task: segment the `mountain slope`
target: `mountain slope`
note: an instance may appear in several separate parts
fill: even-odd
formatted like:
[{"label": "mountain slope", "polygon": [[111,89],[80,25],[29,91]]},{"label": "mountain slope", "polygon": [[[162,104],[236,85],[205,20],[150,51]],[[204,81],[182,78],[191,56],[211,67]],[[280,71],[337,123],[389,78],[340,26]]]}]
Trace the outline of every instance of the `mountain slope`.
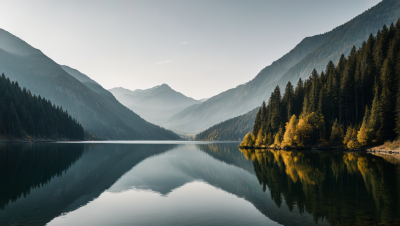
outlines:
[{"label": "mountain slope", "polygon": [[113,95],[102,87],[102,86],[93,80],[91,79],[86,75],[77,70],[65,65],[60,65],[60,67],[70,75],[71,75],[74,77],[83,84],[93,91],[99,94],[105,95],[110,97],[110,99]]},{"label": "mountain slope", "polygon": [[217,140],[221,140],[225,141],[230,140],[241,140],[247,133],[252,131],[255,118],[259,109],[259,107],[247,113],[225,121],[215,125],[200,133],[196,135],[195,140],[210,141]]},{"label": "mountain slope", "polygon": [[114,88],[109,90],[120,102],[138,114],[145,119],[151,122],[162,125],[170,118],[175,114],[179,112],[187,107],[192,105],[201,103],[201,101],[188,97],[174,90],[166,84],[161,85],[149,89],[143,90],[138,89],[134,91],[128,90],[120,87],[118,88]]},{"label": "mountain slope", "polygon": [[367,39],[370,33],[376,34],[383,24],[389,24],[396,21],[400,16],[400,1],[392,0],[385,0],[343,25],[324,34],[306,38],[301,42],[291,51],[281,58],[265,68],[252,80],[247,83],[226,91],[207,100],[196,108],[186,112],[186,114],[180,114],[180,118],[172,118],[165,126],[172,129],[190,132],[198,132],[203,130],[210,126],[225,120],[245,113],[258,106],[264,100],[268,99],[270,94],[277,85],[284,86],[289,80],[295,85],[300,77],[307,78],[314,67],[321,71],[325,66],[329,60],[337,62],[341,54],[347,54],[353,45],[359,47],[363,41]]},{"label": "mountain slope", "polygon": [[[111,95],[104,92],[100,94],[94,91],[66,72],[56,63],[41,52],[15,36],[4,30],[0,29],[0,72],[4,72],[12,80],[17,81],[21,87],[25,87],[30,90],[33,94],[40,95],[48,99],[53,103],[60,106],[81,123],[85,130],[92,133],[97,136],[112,139],[180,139],[177,135],[169,131],[147,122],[121,104]],[[88,81],[89,83],[96,85],[95,83]],[[97,89],[102,89],[100,85]]]}]

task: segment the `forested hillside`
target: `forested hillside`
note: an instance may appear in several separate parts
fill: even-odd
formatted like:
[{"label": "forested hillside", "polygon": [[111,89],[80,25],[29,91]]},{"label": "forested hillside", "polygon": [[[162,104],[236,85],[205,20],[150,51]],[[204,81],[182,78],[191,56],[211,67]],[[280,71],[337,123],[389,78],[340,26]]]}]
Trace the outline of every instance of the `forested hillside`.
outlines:
[{"label": "forested hillside", "polygon": [[84,131],[82,126],[64,110],[58,106],[53,105],[50,101],[38,96],[32,95],[30,91],[25,88],[21,89],[19,86],[18,82],[11,82],[3,73],[0,79],[0,135],[7,138],[29,138],[26,136],[35,137],[56,139],[65,138],[73,140],[84,140]]},{"label": "forested hillside", "polygon": [[13,81],[18,81],[19,85],[28,89],[34,94],[48,99],[53,103],[60,106],[81,123],[87,133],[89,132],[98,137],[105,139],[130,139],[134,140],[143,139],[153,140],[158,139],[181,139],[175,133],[150,123],[149,123],[121,104],[106,90],[99,85],[89,81],[91,80],[80,82],[79,71],[70,72],[79,78],[78,80],[61,68],[58,64],[38,50],[6,31],[0,29],[0,73],[4,73]]},{"label": "forested hillside", "polygon": [[294,85],[300,78],[305,79],[309,76],[314,68],[321,72],[330,60],[336,64],[339,62],[341,54],[348,55],[353,45],[359,48],[363,41],[367,39],[370,33],[376,35],[377,31],[385,24],[395,23],[400,16],[400,1],[396,0],[384,0],[375,6],[346,23],[326,33],[306,38],[301,42],[291,51],[270,65],[261,70],[255,78],[247,83],[226,91],[211,98],[185,114],[180,114],[180,118],[172,118],[167,126],[172,129],[187,131],[200,132],[213,125],[233,117],[244,114],[255,108],[264,100],[268,99],[271,93],[277,85],[283,86],[290,80]]},{"label": "forested hillside", "polygon": [[225,141],[232,140],[241,140],[247,132],[253,130],[253,124],[257,113],[259,109],[257,108],[245,114],[231,119],[230,119],[213,126],[206,130],[196,135],[195,140],[208,141],[221,140]]},{"label": "forested hillside", "polygon": [[396,133],[400,135],[400,98],[399,94],[400,58],[400,18],[396,25],[391,24],[389,28],[385,24],[376,36],[370,35],[367,41],[362,43],[361,49],[352,48],[347,58],[343,54],[336,66],[331,60],[327,65],[325,71],[319,73],[314,69],[309,78],[304,81],[300,78],[295,88],[288,82],[282,95],[278,85],[269,98],[268,105],[264,102],[258,112],[254,122],[253,131],[245,136],[242,146],[276,146],[283,147],[287,146],[298,147],[316,145],[345,145],[352,149],[373,144],[377,144],[396,138]]}]

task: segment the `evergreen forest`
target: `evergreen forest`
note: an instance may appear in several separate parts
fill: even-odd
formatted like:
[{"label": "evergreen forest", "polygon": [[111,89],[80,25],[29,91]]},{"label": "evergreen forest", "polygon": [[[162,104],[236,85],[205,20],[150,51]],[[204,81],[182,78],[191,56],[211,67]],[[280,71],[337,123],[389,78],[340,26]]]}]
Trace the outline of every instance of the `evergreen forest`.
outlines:
[{"label": "evergreen forest", "polygon": [[40,96],[32,95],[30,91],[25,88],[21,89],[17,82],[12,81],[3,74],[0,78],[0,135],[4,138],[11,139],[28,138],[26,139],[39,138],[45,138],[56,139],[65,138],[73,140],[84,140],[84,130],[80,123],[70,116],[67,111],[64,111],[61,107],[53,105],[50,101]]},{"label": "evergreen forest", "polygon": [[322,146],[347,146],[350,150],[365,146],[381,144],[385,141],[395,139],[400,133],[400,97],[399,86],[400,66],[400,18],[395,25],[385,26],[374,37],[371,33],[368,40],[363,43],[359,49],[353,47],[346,59],[343,54],[336,65],[331,61],[326,65],[326,69],[319,73],[314,69],[309,78],[304,81],[300,78],[295,88],[289,81],[282,95],[279,85],[274,89],[267,103],[263,102],[259,109],[254,122],[253,131],[246,134],[241,146],[248,147],[300,147],[317,145]]}]

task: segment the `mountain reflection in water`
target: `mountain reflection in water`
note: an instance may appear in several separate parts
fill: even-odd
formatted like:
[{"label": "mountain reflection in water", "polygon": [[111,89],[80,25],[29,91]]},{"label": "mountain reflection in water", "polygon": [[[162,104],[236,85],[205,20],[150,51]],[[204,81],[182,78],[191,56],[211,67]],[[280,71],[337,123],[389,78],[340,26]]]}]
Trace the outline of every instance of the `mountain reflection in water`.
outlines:
[{"label": "mountain reflection in water", "polygon": [[258,225],[375,225],[379,223],[394,225],[400,224],[400,166],[396,160],[371,155],[354,153],[300,152],[269,150],[246,150],[237,148],[238,143],[199,143],[141,144],[102,143],[4,144],[0,146],[0,176],[2,183],[0,190],[0,225],[108,225],[112,224],[155,225],[241,225],[245,224]]}]

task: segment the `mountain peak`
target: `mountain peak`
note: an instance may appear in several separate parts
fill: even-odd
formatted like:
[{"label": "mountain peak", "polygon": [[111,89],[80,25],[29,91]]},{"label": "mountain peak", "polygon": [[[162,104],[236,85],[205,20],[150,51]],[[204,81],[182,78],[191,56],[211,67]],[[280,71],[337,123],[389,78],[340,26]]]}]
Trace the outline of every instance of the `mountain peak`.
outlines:
[{"label": "mountain peak", "polygon": [[164,83],[158,87],[161,88],[167,88],[172,89],[170,86]]}]

